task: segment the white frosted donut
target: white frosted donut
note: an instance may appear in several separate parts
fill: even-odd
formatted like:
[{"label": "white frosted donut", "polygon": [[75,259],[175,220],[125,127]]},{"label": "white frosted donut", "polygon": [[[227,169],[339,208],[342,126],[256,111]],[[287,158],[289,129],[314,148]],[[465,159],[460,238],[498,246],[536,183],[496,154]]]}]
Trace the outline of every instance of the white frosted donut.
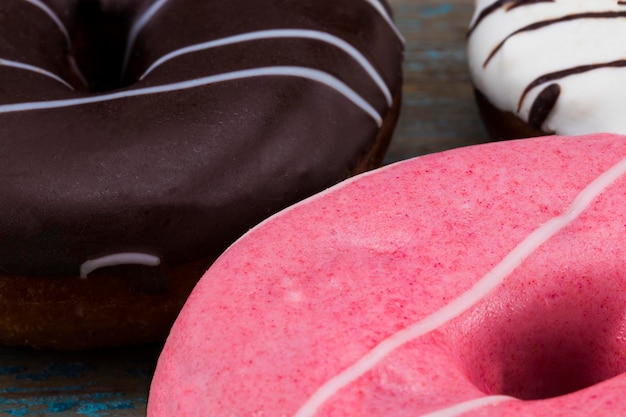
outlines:
[{"label": "white frosted donut", "polygon": [[555,132],[560,135],[574,135],[601,132],[626,133],[626,118],[621,116],[626,98],[626,43],[622,41],[626,36],[626,2],[611,0],[580,1],[575,0],[476,0],[475,14],[470,25],[468,37],[468,57],[471,73],[475,87],[497,109],[515,116],[534,128],[547,133]]},{"label": "white frosted donut", "polygon": [[387,416],[613,416],[626,414],[626,279],[626,137],[598,134],[584,137],[554,137],[505,142],[462,148],[409,160],[349,180],[288,209],[259,225],[228,249],[200,281],[177,320],[159,360],[150,395],[147,414],[151,417],[188,416]]}]

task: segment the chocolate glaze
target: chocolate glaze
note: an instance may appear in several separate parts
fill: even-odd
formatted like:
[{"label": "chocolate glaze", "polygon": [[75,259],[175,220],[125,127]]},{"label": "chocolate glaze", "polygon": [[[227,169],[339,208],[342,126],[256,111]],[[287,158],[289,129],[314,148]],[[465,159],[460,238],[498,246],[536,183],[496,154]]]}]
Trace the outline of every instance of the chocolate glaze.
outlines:
[{"label": "chocolate glaze", "polygon": [[[361,64],[341,49],[320,40],[299,38],[258,39],[181,55],[157,67],[142,80],[137,80],[156,59],[185,46],[249,32],[273,29],[304,29],[334,35],[356,48],[376,70],[390,91],[398,91],[401,81],[402,42],[383,15],[367,0],[288,2],[281,0],[243,1],[167,0],[138,33],[124,71],[125,40],[133,24],[155,3],[151,1],[41,0],[65,26],[70,40],[48,14],[24,0],[3,0],[0,4],[0,58],[42,68],[64,79],[72,88],[37,72],[0,64],[0,208],[0,270],[15,275],[77,275],[84,261],[116,253],[135,252],[156,255],[168,264],[183,263],[221,251],[246,230],[275,211],[343,179],[376,137],[380,126],[374,118],[337,89],[311,78],[289,75],[258,75],[152,94],[123,97],[111,95],[260,67],[310,69],[337,79],[383,117],[391,105]],[[96,58],[106,47],[85,17],[114,33],[113,55]],[[58,107],[36,110],[37,104],[59,101]],[[66,101],[103,97],[99,102]]]}]

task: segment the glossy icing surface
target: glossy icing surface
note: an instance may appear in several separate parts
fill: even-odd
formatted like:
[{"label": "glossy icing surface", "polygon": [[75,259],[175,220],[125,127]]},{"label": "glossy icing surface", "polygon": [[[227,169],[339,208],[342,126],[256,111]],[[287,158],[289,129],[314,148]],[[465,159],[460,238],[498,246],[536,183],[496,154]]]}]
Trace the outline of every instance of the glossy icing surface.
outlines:
[{"label": "glossy icing surface", "polygon": [[472,416],[505,415],[561,416],[614,415],[624,410],[626,305],[623,249],[626,245],[623,208],[626,185],[626,137],[599,134],[585,137],[555,137],[506,142],[459,149],[410,160],[357,177],[279,213],[252,230],[228,249],[198,284],[176,322],[158,364],[149,400],[149,416],[234,414],[239,415],[324,416]]},{"label": "glossy icing surface", "polygon": [[563,135],[599,132],[626,133],[626,121],[620,114],[626,95],[626,46],[621,41],[626,35],[626,3],[615,0],[578,1],[574,0],[478,0],[468,36],[468,59],[475,86],[499,109],[515,114],[534,128]]},{"label": "glossy icing surface", "polygon": [[8,0],[0,3],[0,164],[0,199],[4,213],[0,221],[0,270],[10,274],[75,275],[88,270],[83,264],[94,259],[140,260],[155,259],[175,264],[220,251],[248,228],[280,208],[341,180],[373,143],[401,80],[402,41],[391,21],[387,4],[372,0],[347,0],[338,7],[334,1],[318,1],[312,4],[285,1],[109,0],[97,2],[49,0]]}]

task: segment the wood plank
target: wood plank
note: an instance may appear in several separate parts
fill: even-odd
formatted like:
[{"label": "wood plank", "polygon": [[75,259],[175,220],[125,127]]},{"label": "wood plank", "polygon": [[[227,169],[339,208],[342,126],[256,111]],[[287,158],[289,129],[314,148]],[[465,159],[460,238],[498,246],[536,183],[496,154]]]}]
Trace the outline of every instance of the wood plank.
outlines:
[{"label": "wood plank", "polygon": [[103,351],[85,352],[61,352],[39,351],[30,349],[8,348],[0,349],[0,415],[25,416],[73,416],[102,417],[106,416],[133,417],[145,415],[148,387],[159,350],[159,345],[146,346]]},{"label": "wood plank", "polygon": [[398,125],[385,162],[391,162],[414,156],[487,141],[487,136],[478,116],[466,62],[465,41],[466,30],[473,12],[473,2],[465,0],[442,1],[438,0],[392,0],[395,18],[406,39],[404,73],[403,106]]}]

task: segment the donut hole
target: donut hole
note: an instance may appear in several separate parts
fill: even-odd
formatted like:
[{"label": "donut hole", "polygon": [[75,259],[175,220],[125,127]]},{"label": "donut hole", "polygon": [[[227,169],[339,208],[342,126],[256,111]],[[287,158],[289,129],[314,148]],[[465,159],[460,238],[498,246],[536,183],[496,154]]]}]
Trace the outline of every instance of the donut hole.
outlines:
[{"label": "donut hole", "polygon": [[128,85],[132,82],[123,78],[123,66],[128,36],[136,14],[135,10],[120,2],[106,2],[99,0],[84,0],[77,2],[74,14],[74,24],[71,31],[73,54],[74,59],[89,92],[100,92],[114,90]]},{"label": "donut hole", "polygon": [[525,400],[547,399],[571,393],[592,386],[626,371],[626,350],[624,322],[626,299],[616,292],[615,283],[624,279],[611,279],[579,277],[568,281],[568,285],[549,288],[540,283],[540,279],[530,281],[529,289],[517,294],[503,290],[486,300],[455,327],[454,344],[460,347],[457,352],[470,380],[481,390],[489,395],[506,395]]}]

